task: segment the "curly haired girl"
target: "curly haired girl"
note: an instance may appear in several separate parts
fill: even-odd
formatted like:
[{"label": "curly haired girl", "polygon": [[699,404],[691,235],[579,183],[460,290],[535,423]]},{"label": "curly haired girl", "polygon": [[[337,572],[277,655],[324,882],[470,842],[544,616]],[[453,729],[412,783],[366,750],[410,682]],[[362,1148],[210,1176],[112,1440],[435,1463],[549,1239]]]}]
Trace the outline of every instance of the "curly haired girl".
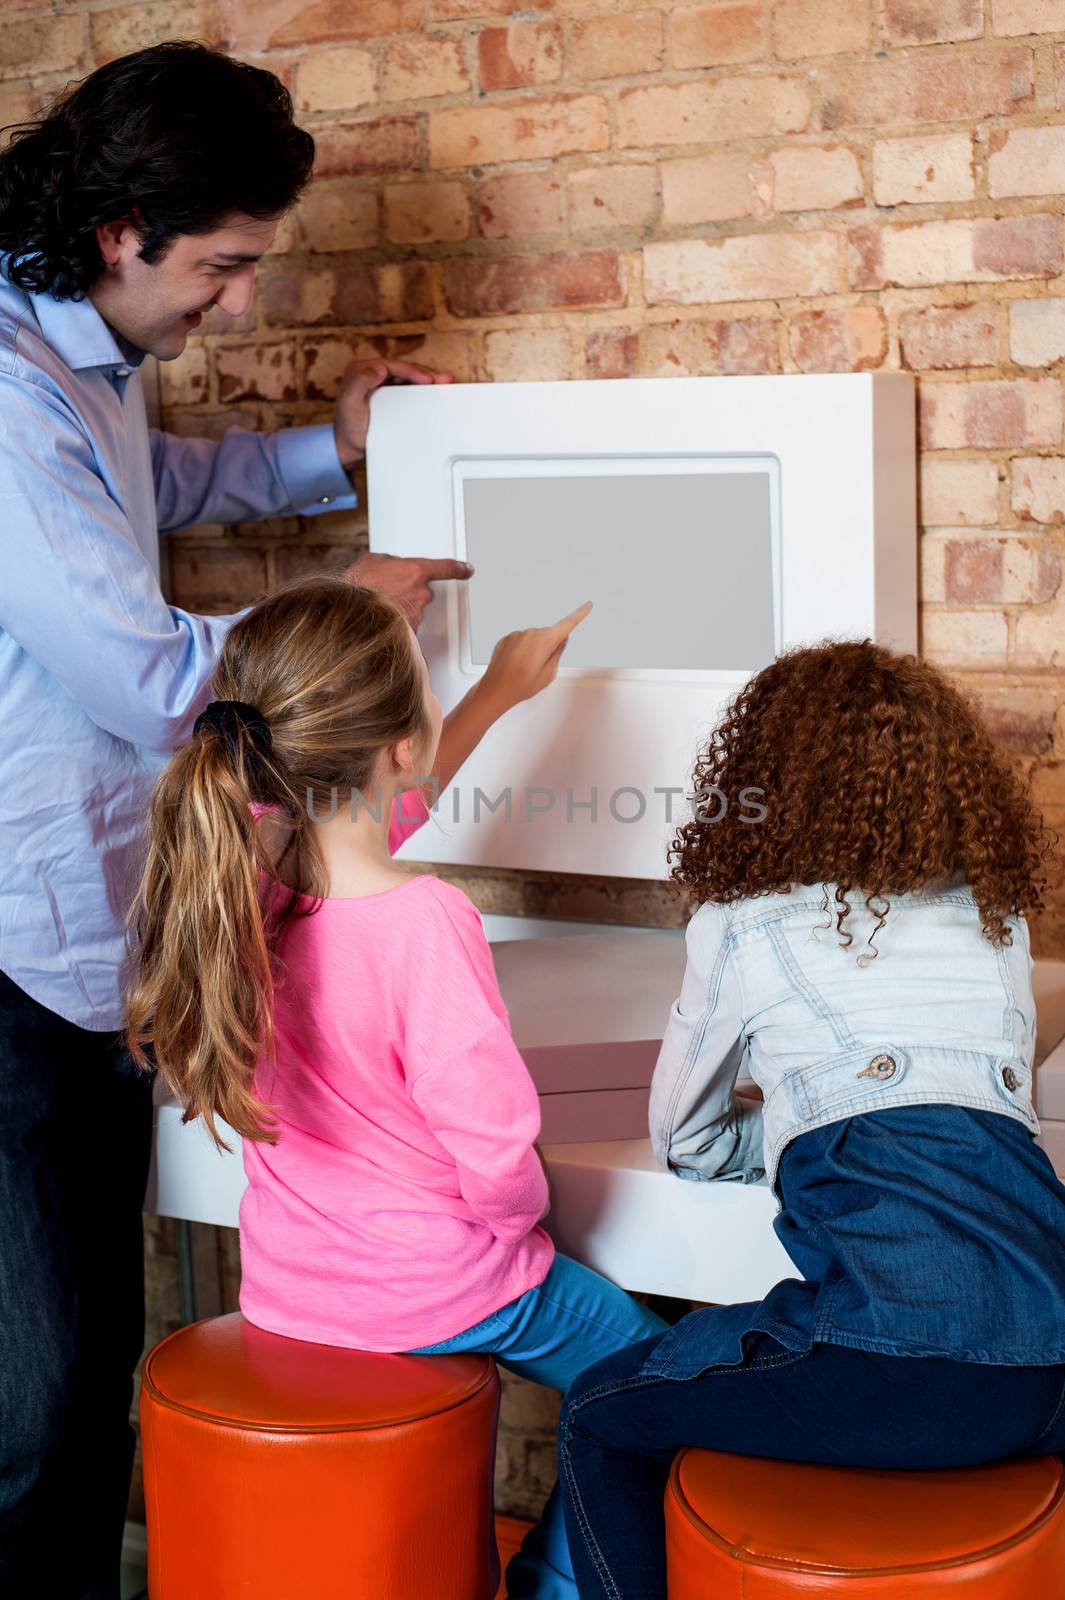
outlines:
[{"label": "curly haired girl", "polygon": [[[1050,836],[971,705],[933,666],[861,639],[790,650],[757,675],[738,694],[694,770],[698,812],[673,841],[673,881],[699,903],[688,925],[683,990],[671,1010],[652,1086],[651,1133],[658,1160],[684,1180],[767,1181],[780,1203],[773,1227],[798,1271],[755,1304],[711,1305],[588,1369],[569,1393],[560,1424],[560,1460],[574,1565],[582,1600],[666,1600],[662,1494],[673,1455],[685,1445],[780,1459],[891,1468],[954,1467],[1065,1450],[1065,1191],[1041,1147],[1031,1098],[1035,1019],[1026,913],[1041,909]],[[741,1072],[763,1092],[763,1103],[734,1093]]]}]

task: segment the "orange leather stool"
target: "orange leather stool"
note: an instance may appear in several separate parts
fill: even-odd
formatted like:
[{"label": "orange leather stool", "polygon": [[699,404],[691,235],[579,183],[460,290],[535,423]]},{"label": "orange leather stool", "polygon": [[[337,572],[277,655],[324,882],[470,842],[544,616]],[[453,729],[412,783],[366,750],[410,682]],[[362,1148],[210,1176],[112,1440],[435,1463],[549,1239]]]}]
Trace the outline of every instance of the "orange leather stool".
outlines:
[{"label": "orange leather stool", "polygon": [[848,1600],[899,1600],[940,1594],[994,1600],[1057,1600],[1065,1598],[1065,1470],[1056,1456],[950,1471],[906,1472],[785,1463],[691,1448],[675,1458],[665,1498],[669,1600],[778,1600],[798,1596],[841,1596]]},{"label": "orange leather stool", "polygon": [[144,1359],[140,1402],[151,1600],[486,1600],[493,1600],[498,1580],[492,1489],[500,1383],[491,1357],[471,1355],[383,1355],[313,1344],[265,1333],[235,1313],[184,1327],[157,1345]]}]

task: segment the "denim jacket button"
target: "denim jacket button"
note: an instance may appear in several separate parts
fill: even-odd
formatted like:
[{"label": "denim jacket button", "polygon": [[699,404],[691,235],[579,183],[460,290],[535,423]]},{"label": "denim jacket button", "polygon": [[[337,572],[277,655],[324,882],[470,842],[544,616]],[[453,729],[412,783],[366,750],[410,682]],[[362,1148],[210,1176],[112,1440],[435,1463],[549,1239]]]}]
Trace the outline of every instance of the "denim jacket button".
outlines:
[{"label": "denim jacket button", "polygon": [[1022,1079],[1011,1067],[1007,1066],[1002,1069],[1001,1077],[1004,1084],[1008,1090],[1013,1091],[1020,1087]]},{"label": "denim jacket button", "polygon": [[882,1081],[886,1081],[893,1077],[897,1069],[897,1062],[890,1054],[881,1054],[872,1058],[866,1067],[859,1071],[856,1076],[876,1079]]}]

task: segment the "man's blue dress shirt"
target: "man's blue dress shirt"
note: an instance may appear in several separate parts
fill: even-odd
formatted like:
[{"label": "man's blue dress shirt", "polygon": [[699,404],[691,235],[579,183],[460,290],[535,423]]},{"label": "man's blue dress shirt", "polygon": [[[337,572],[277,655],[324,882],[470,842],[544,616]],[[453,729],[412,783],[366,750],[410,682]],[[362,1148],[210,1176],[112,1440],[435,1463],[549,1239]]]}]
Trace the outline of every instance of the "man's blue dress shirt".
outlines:
[{"label": "man's blue dress shirt", "polygon": [[210,680],[225,633],[240,615],[198,616],[166,603],[159,587],[159,533],[191,526],[351,508],[358,502],[336,453],[332,425],[291,428],[274,435],[231,429],[220,442],[174,437],[148,427],[136,353],[120,342],[89,300],[69,301],[23,293],[0,276],[0,864],[0,968],[31,997],[81,1027],[103,1032],[120,1028],[125,919],[135,882],[139,835],[153,781],[210,696]]}]

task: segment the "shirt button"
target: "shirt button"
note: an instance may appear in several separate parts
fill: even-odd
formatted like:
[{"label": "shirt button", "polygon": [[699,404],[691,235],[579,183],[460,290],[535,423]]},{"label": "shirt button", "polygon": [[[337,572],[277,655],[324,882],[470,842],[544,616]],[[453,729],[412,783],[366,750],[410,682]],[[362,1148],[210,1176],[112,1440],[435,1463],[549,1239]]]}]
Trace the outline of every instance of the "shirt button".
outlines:
[{"label": "shirt button", "polygon": [[1022,1079],[1011,1067],[1007,1066],[1002,1069],[1001,1077],[1004,1084],[1008,1090],[1013,1091],[1020,1087]]},{"label": "shirt button", "polygon": [[324,505],[331,503],[331,497],[322,495],[319,499],[318,503]]}]

